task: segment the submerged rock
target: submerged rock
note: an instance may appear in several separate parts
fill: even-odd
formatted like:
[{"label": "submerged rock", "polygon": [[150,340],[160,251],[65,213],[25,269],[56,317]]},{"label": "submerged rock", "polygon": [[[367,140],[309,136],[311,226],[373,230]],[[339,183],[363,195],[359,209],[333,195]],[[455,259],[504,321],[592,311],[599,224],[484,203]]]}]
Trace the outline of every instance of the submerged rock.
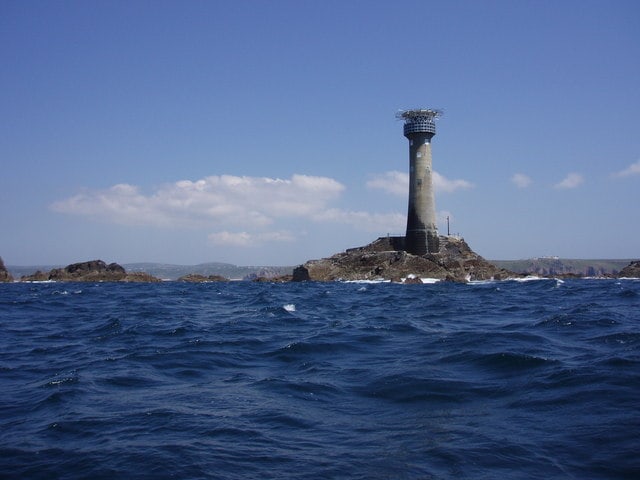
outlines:
[{"label": "submerged rock", "polygon": [[443,280],[463,282],[473,280],[502,279],[518,275],[495,266],[473,251],[463,239],[455,237],[440,236],[440,250],[438,254],[413,255],[397,248],[401,244],[396,237],[382,237],[365,246],[350,249],[327,258],[309,261],[293,270],[293,281],[376,280],[387,280],[398,281],[404,277],[406,283],[417,283],[420,278],[431,278]]}]

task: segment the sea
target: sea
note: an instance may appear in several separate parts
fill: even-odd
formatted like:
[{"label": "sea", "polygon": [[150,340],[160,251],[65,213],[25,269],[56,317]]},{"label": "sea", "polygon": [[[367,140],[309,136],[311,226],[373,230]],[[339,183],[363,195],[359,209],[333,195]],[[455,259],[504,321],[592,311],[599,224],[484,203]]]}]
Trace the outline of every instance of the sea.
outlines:
[{"label": "sea", "polygon": [[256,283],[252,282],[128,284],[118,283],[0,283],[0,479],[640,479],[640,279],[533,279],[523,281],[407,285],[388,283]]}]

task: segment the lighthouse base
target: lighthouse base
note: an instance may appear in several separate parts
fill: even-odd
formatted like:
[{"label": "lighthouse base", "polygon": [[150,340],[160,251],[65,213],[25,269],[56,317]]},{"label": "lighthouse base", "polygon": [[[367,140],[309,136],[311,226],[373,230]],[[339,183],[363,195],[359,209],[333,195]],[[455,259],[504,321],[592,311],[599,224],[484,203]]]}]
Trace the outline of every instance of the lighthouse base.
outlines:
[{"label": "lighthouse base", "polygon": [[414,230],[412,231],[408,231],[404,241],[405,244],[403,249],[409,253],[416,255],[434,254],[439,252],[439,237],[436,231],[434,232],[422,230]]}]

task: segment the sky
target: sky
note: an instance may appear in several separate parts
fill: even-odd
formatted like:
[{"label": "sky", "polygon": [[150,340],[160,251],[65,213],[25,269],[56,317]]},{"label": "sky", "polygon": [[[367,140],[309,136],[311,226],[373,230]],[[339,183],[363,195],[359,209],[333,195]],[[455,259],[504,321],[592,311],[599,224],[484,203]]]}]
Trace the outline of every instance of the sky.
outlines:
[{"label": "sky", "polygon": [[225,262],[240,265],[296,265],[371,242],[379,236],[405,234],[408,187],[408,144],[396,115],[400,109],[442,108],[432,146],[436,206],[440,232],[461,235],[477,253],[489,259],[517,259],[555,255],[565,258],[640,258],[640,2],[620,0],[357,1],[353,0],[77,1],[0,1],[0,255],[8,265],[61,265],[93,259],[122,263],[147,262],[186,264]]}]

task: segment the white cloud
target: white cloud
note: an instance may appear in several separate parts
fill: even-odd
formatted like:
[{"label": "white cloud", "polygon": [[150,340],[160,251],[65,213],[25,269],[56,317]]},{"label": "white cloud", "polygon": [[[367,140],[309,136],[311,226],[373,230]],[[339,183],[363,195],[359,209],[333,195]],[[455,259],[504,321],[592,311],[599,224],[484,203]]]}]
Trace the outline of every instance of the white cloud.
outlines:
[{"label": "white cloud", "polygon": [[437,192],[441,191],[449,193],[453,192],[459,189],[468,189],[473,187],[473,184],[466,180],[460,179],[450,180],[439,174],[438,172],[434,171],[433,174],[433,180],[435,191]]},{"label": "white cloud", "polygon": [[271,243],[290,242],[295,240],[294,235],[286,231],[279,231],[255,233],[243,232],[233,232],[224,231],[208,234],[208,240],[212,245],[221,246],[238,246],[242,247],[253,246],[258,246],[267,243]]},{"label": "white cloud", "polygon": [[532,183],[532,179],[528,176],[524,174],[520,173],[515,173],[511,178],[511,182],[519,188],[526,188]]},{"label": "white cloud", "polygon": [[[407,196],[409,189],[409,174],[397,171],[389,171],[384,173],[375,175],[365,184],[369,188],[380,189],[391,194],[401,196]],[[462,179],[450,180],[433,170],[432,179],[435,192],[445,192],[450,193],[460,189],[466,189],[474,187],[472,183]]]},{"label": "white cloud", "polygon": [[630,166],[623,170],[613,173],[612,176],[617,177],[625,177],[640,174],[640,160],[638,160],[638,161],[630,165]]},{"label": "white cloud", "polygon": [[209,228],[207,238],[210,245],[220,246],[253,247],[269,243],[282,243],[295,241],[301,221],[347,225],[357,230],[383,234],[403,231],[407,217],[399,213],[378,213],[345,210],[332,206],[346,187],[331,178],[300,175],[294,175],[289,179],[222,175],[207,177],[196,181],[184,180],[162,186],[149,193],[143,193],[137,185],[119,184],[103,190],[87,190],[51,205],[51,209],[58,212],[88,217],[118,224],[175,228],[192,227]]},{"label": "white cloud", "polygon": [[152,193],[144,195],[136,185],[119,184],[105,190],[86,191],[52,204],[51,208],[58,212],[94,217],[121,224],[165,226],[204,225],[208,224],[225,225],[264,226],[272,223],[276,218],[309,216],[321,212],[327,208],[327,204],[338,197],[344,189],[343,185],[331,178],[300,175],[294,175],[289,179],[223,175],[207,177],[196,181],[185,180],[162,186]]},{"label": "white cloud", "polygon": [[572,189],[577,187],[584,182],[584,178],[581,174],[575,173],[569,173],[562,181],[554,185],[555,188],[562,189]]},{"label": "white cloud", "polygon": [[389,171],[384,173],[374,175],[371,180],[366,182],[366,187],[374,189],[379,189],[391,194],[401,196],[405,196],[408,194],[409,184],[409,175],[405,173],[397,171]]}]

